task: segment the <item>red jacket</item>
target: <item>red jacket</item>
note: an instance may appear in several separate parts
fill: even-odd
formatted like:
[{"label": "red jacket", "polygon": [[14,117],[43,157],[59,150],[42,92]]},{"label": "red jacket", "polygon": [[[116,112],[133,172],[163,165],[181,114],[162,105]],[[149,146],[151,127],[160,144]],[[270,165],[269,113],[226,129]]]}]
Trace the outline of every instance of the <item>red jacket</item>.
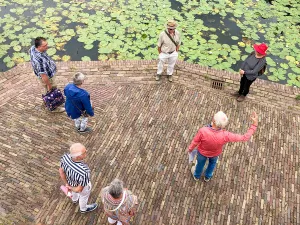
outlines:
[{"label": "red jacket", "polygon": [[188,149],[192,151],[196,146],[201,155],[208,157],[214,157],[220,155],[222,152],[222,146],[228,142],[235,142],[248,141],[253,134],[256,130],[258,128],[254,125],[251,125],[251,126],[248,130],[244,135],[236,134],[221,129],[217,130],[215,130],[210,127],[204,127],[200,128],[198,132],[194,138]]}]

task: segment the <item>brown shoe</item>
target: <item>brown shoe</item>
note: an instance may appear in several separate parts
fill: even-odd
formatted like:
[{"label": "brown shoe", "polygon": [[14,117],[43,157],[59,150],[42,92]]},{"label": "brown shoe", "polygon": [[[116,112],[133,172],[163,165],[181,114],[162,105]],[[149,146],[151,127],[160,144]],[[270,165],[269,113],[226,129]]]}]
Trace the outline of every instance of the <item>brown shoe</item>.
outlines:
[{"label": "brown shoe", "polygon": [[246,96],[242,95],[240,95],[237,99],[238,102],[241,102],[245,100]]},{"label": "brown shoe", "polygon": [[173,81],[172,76],[173,75],[169,75],[168,78],[169,82],[172,82]]},{"label": "brown shoe", "polygon": [[235,97],[239,97],[240,95],[238,91],[237,91],[233,93],[230,94]]}]

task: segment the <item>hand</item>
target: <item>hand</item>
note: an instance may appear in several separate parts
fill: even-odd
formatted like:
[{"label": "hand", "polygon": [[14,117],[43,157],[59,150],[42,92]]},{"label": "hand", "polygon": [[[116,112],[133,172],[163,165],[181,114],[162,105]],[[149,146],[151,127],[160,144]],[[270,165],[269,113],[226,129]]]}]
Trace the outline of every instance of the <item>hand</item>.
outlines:
[{"label": "hand", "polygon": [[187,153],[191,153],[191,152],[188,148],[187,151],[186,149]]},{"label": "hand", "polygon": [[130,210],[129,213],[130,216],[134,216],[135,214],[136,213],[132,210]]},{"label": "hand", "polygon": [[65,185],[68,190],[72,191],[72,187],[67,184]]},{"label": "hand", "polygon": [[250,117],[251,121],[252,119],[253,125],[257,126],[258,124],[258,116],[256,112],[253,112]]},{"label": "hand", "polygon": [[239,75],[244,75],[245,71],[240,69],[239,73],[241,74]]},{"label": "hand", "polygon": [[47,90],[50,91],[52,89],[52,85],[50,84],[48,85],[47,86]]}]

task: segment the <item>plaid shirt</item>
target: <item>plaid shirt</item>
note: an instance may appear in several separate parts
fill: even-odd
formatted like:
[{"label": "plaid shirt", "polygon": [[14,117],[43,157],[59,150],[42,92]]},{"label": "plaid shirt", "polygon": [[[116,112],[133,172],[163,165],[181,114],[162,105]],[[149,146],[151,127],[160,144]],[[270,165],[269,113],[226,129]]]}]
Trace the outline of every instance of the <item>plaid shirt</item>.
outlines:
[{"label": "plaid shirt", "polygon": [[56,70],[56,66],[54,61],[50,58],[46,52],[40,52],[36,50],[35,46],[32,46],[30,49],[30,54],[31,62],[34,72],[37,77],[41,78],[40,74],[45,74],[50,78],[52,78],[55,74]]}]

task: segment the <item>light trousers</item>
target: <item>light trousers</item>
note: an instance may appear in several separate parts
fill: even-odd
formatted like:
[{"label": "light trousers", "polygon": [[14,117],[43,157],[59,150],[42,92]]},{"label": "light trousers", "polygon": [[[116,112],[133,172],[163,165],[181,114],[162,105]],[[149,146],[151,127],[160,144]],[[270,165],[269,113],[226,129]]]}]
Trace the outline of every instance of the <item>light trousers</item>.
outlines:
[{"label": "light trousers", "polygon": [[168,60],[167,75],[173,75],[174,67],[176,63],[178,57],[178,53],[179,52],[175,51],[171,54],[161,52],[159,55],[159,60],[157,72],[158,75],[161,75],[163,71],[163,67],[164,65]]},{"label": "light trousers", "polygon": [[[41,78],[38,78],[39,82],[40,82],[44,89],[44,90],[45,95],[48,91],[47,86]],[[50,83],[54,89],[55,88],[57,87],[55,80],[55,76],[51,77],[53,78],[48,78]]]},{"label": "light trousers", "polygon": [[75,125],[76,128],[79,129],[81,130],[79,131],[84,131],[86,129],[88,122],[88,117],[80,117],[76,119],[74,119]]},{"label": "light trousers", "polygon": [[120,221],[114,220],[109,217],[108,218],[108,222],[111,224],[115,224],[117,221],[117,225],[122,225],[122,223]]},{"label": "light trousers", "polygon": [[88,199],[90,195],[91,191],[91,183],[88,184],[88,185],[84,187],[82,191],[80,193],[74,192],[72,192],[72,200],[75,201],[79,200],[79,202],[80,210],[83,211],[87,210],[87,205]]}]

